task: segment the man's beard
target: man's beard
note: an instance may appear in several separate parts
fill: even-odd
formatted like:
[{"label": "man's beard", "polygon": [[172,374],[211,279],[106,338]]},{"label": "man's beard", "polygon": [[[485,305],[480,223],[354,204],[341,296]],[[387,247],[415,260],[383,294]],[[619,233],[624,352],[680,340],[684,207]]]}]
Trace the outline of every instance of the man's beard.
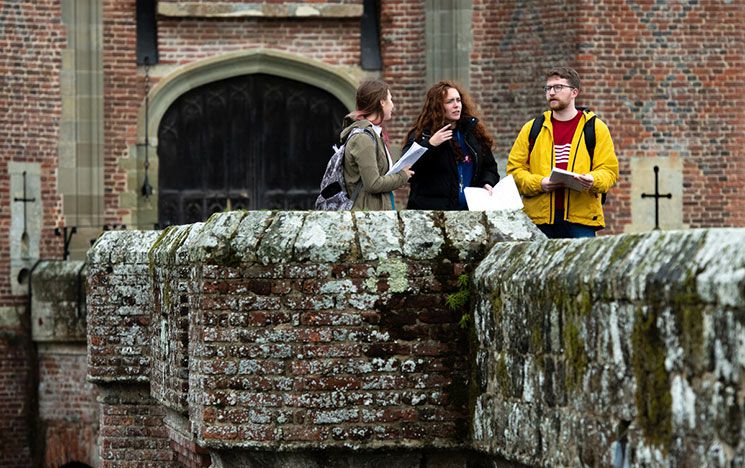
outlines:
[{"label": "man's beard", "polygon": [[562,111],[566,109],[568,107],[569,103],[557,99],[553,101],[549,100],[548,104],[550,108],[554,111]]}]

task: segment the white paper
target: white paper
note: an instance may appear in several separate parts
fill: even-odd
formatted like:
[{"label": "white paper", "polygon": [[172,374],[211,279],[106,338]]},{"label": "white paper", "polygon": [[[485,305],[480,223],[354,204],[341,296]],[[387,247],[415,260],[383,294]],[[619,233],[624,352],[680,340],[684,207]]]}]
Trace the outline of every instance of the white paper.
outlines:
[{"label": "white paper", "polygon": [[465,187],[464,192],[469,211],[517,210],[523,209],[523,203],[512,175],[508,175],[499,182],[492,190],[491,197],[486,189],[478,187]]},{"label": "white paper", "polygon": [[584,189],[580,181],[574,177],[579,175],[579,174],[569,171],[561,169],[554,167],[548,179],[552,182],[558,182],[562,183],[566,187],[578,191],[582,191]]},{"label": "white paper", "polygon": [[414,142],[407,152],[400,158],[386,174],[388,175],[400,172],[404,167],[410,166],[414,164],[420,158],[423,153],[427,151],[427,148],[421,146],[415,142]]}]

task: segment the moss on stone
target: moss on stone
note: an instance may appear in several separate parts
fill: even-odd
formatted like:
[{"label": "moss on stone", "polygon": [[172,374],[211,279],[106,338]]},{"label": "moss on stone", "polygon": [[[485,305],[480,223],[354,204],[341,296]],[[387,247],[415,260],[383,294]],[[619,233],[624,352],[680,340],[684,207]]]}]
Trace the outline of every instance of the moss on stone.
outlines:
[{"label": "moss on stone", "polygon": [[636,381],[636,389],[635,398],[638,424],[641,428],[646,440],[662,449],[666,453],[671,441],[672,433],[672,398],[670,388],[669,376],[664,365],[666,351],[665,344],[656,325],[657,313],[653,308],[646,316],[641,308],[638,307],[632,335],[632,366]]},{"label": "moss on stone", "polygon": [[618,241],[613,248],[610,253],[611,259],[611,264],[613,264],[624,259],[637,243],[638,238],[630,235],[624,236],[618,236]]},{"label": "moss on stone", "polygon": [[537,357],[541,356],[543,348],[542,343],[543,335],[540,322],[534,321],[531,327],[531,343],[530,341],[531,349],[531,353]]},{"label": "moss on stone", "polygon": [[504,356],[500,354],[500,355],[496,362],[496,378],[500,388],[500,392],[503,397],[507,398],[512,395],[512,387],[510,374],[505,361]]},{"label": "moss on stone", "polygon": [[528,345],[528,353],[532,355],[539,368],[543,370],[544,339],[550,333],[546,328],[546,316],[549,312],[540,307],[532,307],[527,309],[527,324],[530,333]]},{"label": "moss on stone", "polygon": [[579,329],[575,322],[568,319],[564,325],[563,334],[566,375],[565,379],[567,392],[575,390],[581,383],[587,369],[588,361],[584,343],[581,337]]},{"label": "moss on stone", "polygon": [[169,262],[175,263],[176,252],[189,236],[189,229],[183,229],[178,233],[178,238],[172,239],[172,234],[176,231],[177,227],[173,226],[168,226],[161,234],[148,251],[149,272],[154,284],[162,284],[162,296],[160,301],[162,305],[161,313],[165,313],[171,309],[172,303],[172,295],[170,279],[171,271],[170,267],[162,270],[165,276],[162,278],[156,278],[155,268],[156,264],[155,253],[164,243],[168,242],[169,249],[165,254]]},{"label": "moss on stone", "polygon": [[676,314],[680,325],[679,336],[680,342],[685,354],[689,366],[694,369],[701,369],[704,362],[704,335],[703,316],[704,306],[700,304],[698,305],[687,305],[676,309]]},{"label": "moss on stone", "polygon": [[593,305],[593,298],[592,293],[588,287],[584,287],[580,289],[580,290],[576,298],[577,304],[577,310],[580,316],[588,316],[591,314]]},{"label": "moss on stone", "polygon": [[695,369],[700,369],[704,360],[704,341],[703,318],[705,305],[700,299],[696,290],[696,274],[690,273],[679,291],[673,294],[670,302],[679,324],[678,331],[679,339],[685,355],[688,365]]},{"label": "moss on stone", "polygon": [[501,329],[502,311],[503,303],[500,291],[498,286],[495,287],[491,294],[490,299],[491,306],[493,317],[495,330],[499,331]]},{"label": "moss on stone", "polygon": [[176,227],[170,226],[165,228],[154,242],[148,251],[148,265],[151,276],[154,271],[155,267],[155,253],[170,235],[170,232]]}]

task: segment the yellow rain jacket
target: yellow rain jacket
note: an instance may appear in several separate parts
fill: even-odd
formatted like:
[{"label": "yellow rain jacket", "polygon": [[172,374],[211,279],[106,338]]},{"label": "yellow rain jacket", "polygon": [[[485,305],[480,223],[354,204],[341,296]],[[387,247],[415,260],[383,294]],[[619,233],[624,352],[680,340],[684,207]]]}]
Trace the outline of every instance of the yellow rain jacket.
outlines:
[{"label": "yellow rain jacket", "polygon": [[[596,143],[592,165],[584,139],[583,129],[585,124],[595,113],[584,111],[572,140],[567,170],[581,174],[591,174],[595,180],[591,190],[582,192],[564,188],[564,219],[570,222],[601,228],[605,226],[601,200],[601,194],[607,192],[618,180],[618,163],[610,133],[606,124],[595,116],[595,135]],[[529,143],[529,135],[533,120],[526,123],[522,128],[509,154],[506,173],[513,176],[524,203],[524,210],[535,224],[551,224],[555,222],[555,192],[542,192],[541,180],[549,176],[555,164],[555,158],[551,110],[545,112],[543,126],[535,141],[532,152],[528,155]]]}]

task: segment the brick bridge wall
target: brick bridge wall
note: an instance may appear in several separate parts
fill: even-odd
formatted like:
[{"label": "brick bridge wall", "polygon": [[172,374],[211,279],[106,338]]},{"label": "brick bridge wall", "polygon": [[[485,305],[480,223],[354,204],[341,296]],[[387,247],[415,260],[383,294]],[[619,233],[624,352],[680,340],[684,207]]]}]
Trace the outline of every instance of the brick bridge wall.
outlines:
[{"label": "brick bridge wall", "polygon": [[458,277],[471,271],[496,241],[527,240],[543,237],[522,213],[351,212],[231,212],[213,216],[208,222],[171,228],[163,232],[114,232],[105,234],[89,252],[89,377],[101,387],[101,456],[104,466],[125,466],[128,460],[176,463],[175,438],[181,442],[180,452],[206,464],[205,449],[210,451],[215,463],[228,465],[260,459],[269,464],[301,459],[322,465],[331,452],[337,458],[387,455],[391,460],[411,460],[414,465],[448,459],[464,464],[467,459],[469,358],[467,332],[458,325],[467,308],[451,309],[446,303],[448,296],[461,290]]},{"label": "brick bridge wall", "polygon": [[[321,467],[332,458],[343,466],[374,459],[399,466],[464,466],[478,459],[541,466],[609,465],[613,464],[740,466],[745,460],[742,390],[744,279],[743,229],[718,229],[617,236],[585,240],[545,241],[521,213],[391,213],[233,212],[213,216],[207,223],[172,228],[164,232],[113,232],[103,236],[90,252],[89,375],[101,387],[101,438],[103,467],[148,462],[171,466],[302,463]],[[450,309],[446,300],[469,295],[472,308]],[[457,278],[465,272],[473,279],[471,288],[461,289]],[[463,330],[458,324],[465,314],[473,317]]]}]

